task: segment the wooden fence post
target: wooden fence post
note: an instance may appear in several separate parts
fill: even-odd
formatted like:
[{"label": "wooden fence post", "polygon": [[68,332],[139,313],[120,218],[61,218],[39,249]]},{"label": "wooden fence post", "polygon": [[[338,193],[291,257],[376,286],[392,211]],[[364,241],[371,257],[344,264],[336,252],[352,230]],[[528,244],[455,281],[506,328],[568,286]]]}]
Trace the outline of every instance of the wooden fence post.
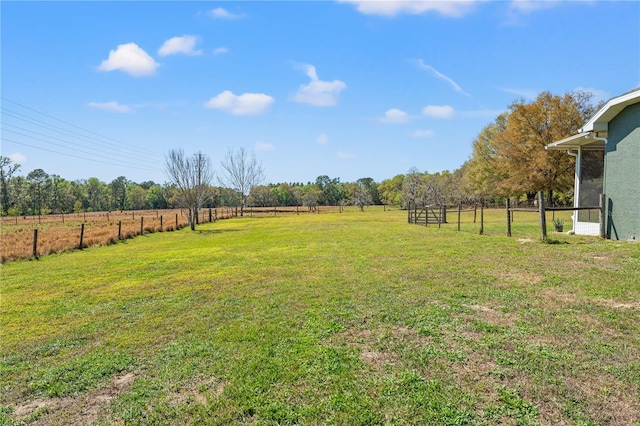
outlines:
[{"label": "wooden fence post", "polygon": [[482,200],[481,200],[480,219],[480,229],[479,234],[482,235],[483,235],[484,231],[484,204]]},{"label": "wooden fence post", "polygon": [[605,209],[606,199],[606,194],[600,194],[599,199],[599,230],[600,238],[606,239],[606,213]]},{"label": "wooden fence post", "polygon": [[37,252],[37,243],[38,229],[36,228],[34,229],[33,244],[33,258],[38,259]]},{"label": "wooden fence post", "polygon": [[175,227],[177,231],[178,229],[178,215],[176,212],[175,219]]},{"label": "wooden fence post", "polygon": [[79,249],[82,250],[83,248],[83,240],[85,224],[83,222],[81,225],[80,240],[79,245]]},{"label": "wooden fence post", "polygon": [[507,223],[507,236],[510,237],[512,236],[511,231],[511,223],[510,204],[510,199],[508,198],[506,198],[506,203]]},{"label": "wooden fence post", "polygon": [[473,221],[474,225],[476,223],[477,211],[477,202],[474,206],[474,217]]},{"label": "wooden fence post", "polygon": [[121,238],[121,227],[122,223],[120,220],[118,223],[118,240],[122,239]]},{"label": "wooden fence post", "polygon": [[457,227],[457,231],[460,231],[461,223],[461,202],[459,202],[458,207],[458,216]]},{"label": "wooden fence post", "polygon": [[546,217],[545,207],[544,192],[539,190],[538,196],[539,208],[540,215],[541,237],[543,242],[547,240]]},{"label": "wooden fence post", "polygon": [[62,216],[62,222],[64,225],[64,214],[60,215]]},{"label": "wooden fence post", "polygon": [[213,209],[209,208],[209,221],[211,224],[212,220],[212,210]]},{"label": "wooden fence post", "polygon": [[144,229],[144,223],[143,225],[144,221],[144,217],[141,216],[140,229],[140,235],[143,235]]},{"label": "wooden fence post", "polygon": [[163,231],[163,217],[164,216],[160,215],[160,231]]}]

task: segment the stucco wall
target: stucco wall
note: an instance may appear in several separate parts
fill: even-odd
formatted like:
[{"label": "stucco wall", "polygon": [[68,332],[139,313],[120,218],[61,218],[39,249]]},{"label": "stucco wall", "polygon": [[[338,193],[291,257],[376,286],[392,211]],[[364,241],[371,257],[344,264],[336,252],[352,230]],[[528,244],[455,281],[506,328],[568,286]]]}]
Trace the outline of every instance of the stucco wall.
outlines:
[{"label": "stucco wall", "polygon": [[640,102],[627,107],[622,111],[609,123],[608,132],[608,141],[606,146],[605,175],[604,191],[607,197],[608,220],[607,225],[607,236],[612,239],[624,240],[633,239],[640,240]]}]

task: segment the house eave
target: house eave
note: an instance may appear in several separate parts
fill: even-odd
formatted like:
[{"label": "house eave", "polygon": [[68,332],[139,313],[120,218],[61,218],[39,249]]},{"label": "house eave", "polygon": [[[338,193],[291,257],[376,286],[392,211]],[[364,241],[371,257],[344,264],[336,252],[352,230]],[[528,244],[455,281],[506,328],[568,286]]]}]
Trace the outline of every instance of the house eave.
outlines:
[{"label": "house eave", "polygon": [[583,132],[550,144],[545,147],[546,150],[551,151],[556,151],[560,150],[565,151],[575,151],[580,149],[597,150],[604,150],[605,144],[603,140],[597,139],[597,135],[592,132]]}]

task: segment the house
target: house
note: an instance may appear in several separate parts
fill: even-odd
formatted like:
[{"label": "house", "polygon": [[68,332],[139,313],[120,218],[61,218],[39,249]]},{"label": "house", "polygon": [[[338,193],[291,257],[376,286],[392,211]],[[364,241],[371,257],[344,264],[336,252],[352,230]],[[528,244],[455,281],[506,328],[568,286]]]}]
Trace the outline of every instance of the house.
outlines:
[{"label": "house", "polygon": [[[640,87],[610,100],[574,135],[546,146],[546,150],[566,150],[568,154],[576,157],[574,207],[585,207],[598,206],[600,194],[605,194],[605,236],[610,239],[623,240],[640,240]],[[599,235],[600,228],[598,210],[577,210],[573,216],[573,233],[584,235]]]}]

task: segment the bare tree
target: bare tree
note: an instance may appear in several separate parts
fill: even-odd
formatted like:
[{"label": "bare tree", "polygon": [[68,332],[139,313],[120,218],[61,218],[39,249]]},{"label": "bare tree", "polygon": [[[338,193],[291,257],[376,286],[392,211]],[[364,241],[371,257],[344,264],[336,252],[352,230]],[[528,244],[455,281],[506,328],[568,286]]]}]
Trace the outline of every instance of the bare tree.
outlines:
[{"label": "bare tree", "polygon": [[206,196],[208,188],[213,177],[210,160],[207,156],[199,152],[191,157],[187,157],[181,149],[171,150],[167,155],[165,161],[165,167],[167,175],[176,188],[178,195],[176,198],[179,206],[188,210],[188,219],[191,230],[195,230],[195,225],[197,222],[197,213],[203,202]]},{"label": "bare tree", "polygon": [[226,187],[235,190],[239,195],[241,199],[240,208],[241,206],[240,214],[242,217],[247,199],[253,187],[260,184],[264,179],[264,174],[262,165],[257,162],[254,154],[249,154],[242,146],[236,153],[229,148],[228,152],[221,164],[223,171],[223,175],[219,182]]}]

